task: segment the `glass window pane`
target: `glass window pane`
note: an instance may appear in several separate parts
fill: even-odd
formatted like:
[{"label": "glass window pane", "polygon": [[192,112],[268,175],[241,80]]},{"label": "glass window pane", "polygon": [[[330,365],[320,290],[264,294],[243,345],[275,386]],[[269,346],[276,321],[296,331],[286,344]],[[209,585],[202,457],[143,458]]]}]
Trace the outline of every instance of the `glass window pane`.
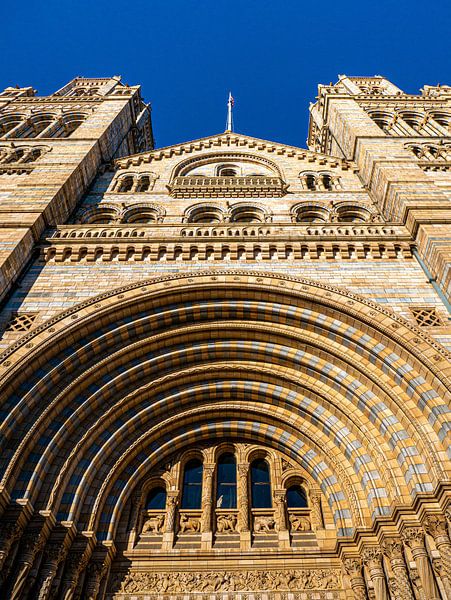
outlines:
[{"label": "glass window pane", "polygon": [[271,492],[269,468],[267,462],[261,459],[256,459],[251,465],[251,486],[252,508],[271,508],[272,506]]},{"label": "glass window pane", "polygon": [[203,466],[200,460],[196,459],[192,459],[185,465],[184,475],[181,507],[189,509],[197,509],[201,508],[202,484],[202,480]]},{"label": "glass window pane", "polygon": [[234,456],[228,453],[221,456],[218,462],[217,477],[217,508],[236,508],[237,504],[236,493],[236,462]]},{"label": "glass window pane", "polygon": [[307,507],[307,499],[305,491],[301,486],[295,485],[290,487],[287,491],[286,495],[287,501],[287,508],[302,508]]},{"label": "glass window pane", "polygon": [[164,510],[166,506],[166,490],[160,487],[156,487],[151,490],[148,495],[146,505],[146,509],[153,510]]}]

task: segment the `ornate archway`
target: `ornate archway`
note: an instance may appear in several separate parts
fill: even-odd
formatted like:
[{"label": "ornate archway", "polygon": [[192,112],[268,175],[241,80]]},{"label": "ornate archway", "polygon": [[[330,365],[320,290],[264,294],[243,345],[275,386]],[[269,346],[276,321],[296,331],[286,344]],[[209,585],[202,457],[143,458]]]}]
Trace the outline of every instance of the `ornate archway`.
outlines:
[{"label": "ornate archway", "polygon": [[[125,591],[171,593],[168,563],[200,592],[239,591],[238,579],[231,576],[243,553],[253,557],[254,571],[242,585],[255,586],[247,591],[330,589],[336,599],[361,576],[340,571],[343,557],[361,552],[362,543],[380,545],[383,535],[398,535],[406,524],[418,528],[426,508],[438,509],[449,490],[450,465],[446,458],[450,438],[447,406],[449,359],[442,347],[422,332],[384,308],[344,290],[293,277],[236,271],[212,271],[155,279],[111,291],[68,310],[24,336],[0,357],[1,435],[1,511],[12,532],[3,538],[4,589],[15,598],[36,589],[45,598],[52,589],[68,599],[80,592],[90,599],[122,581],[125,567],[133,572],[135,561],[148,561],[144,574],[139,572]],[[269,567],[270,580],[263,577],[265,547],[254,543],[256,531],[239,531],[238,546],[211,566],[216,526],[213,513],[193,535],[201,535],[197,568],[206,570],[209,584],[204,588],[176,545],[180,457],[187,451],[201,451],[212,466],[208,453],[224,441],[244,452],[243,446],[274,456],[273,493],[282,489],[284,463],[320,496],[323,523],[315,528],[315,548],[295,547],[289,535],[277,535],[271,549],[275,554],[290,551],[292,579],[283,570]],[[139,548],[135,514],[150,478],[160,476],[169,463],[175,528],[159,547]],[[280,530],[280,513],[274,513],[274,522]]]}]

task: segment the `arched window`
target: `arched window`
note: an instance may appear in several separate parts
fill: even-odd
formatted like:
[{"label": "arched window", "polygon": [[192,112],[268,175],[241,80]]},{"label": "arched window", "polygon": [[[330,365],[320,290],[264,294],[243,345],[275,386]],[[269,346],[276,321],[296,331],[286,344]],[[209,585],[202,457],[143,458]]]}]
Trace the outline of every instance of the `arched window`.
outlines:
[{"label": "arched window", "polygon": [[287,508],[304,508],[308,506],[307,497],[305,491],[301,486],[297,485],[293,485],[288,488],[286,494]]},{"label": "arched window", "polygon": [[255,459],[251,465],[251,488],[252,508],[272,508],[271,489],[269,467],[267,462],[262,459]]},{"label": "arched window", "polygon": [[131,191],[134,183],[134,180],[132,176],[127,176],[120,179],[119,184],[117,191],[120,192],[127,192]]},{"label": "arched window", "polygon": [[235,457],[230,453],[226,453],[219,457],[217,475],[217,508],[236,508],[237,504],[237,492],[236,494],[237,484],[236,464]]},{"label": "arched window", "polygon": [[331,176],[327,174],[324,174],[320,177],[322,177],[322,181],[323,183],[324,189],[328,190],[332,190],[333,188],[332,182],[332,178]]},{"label": "arched window", "polygon": [[181,508],[186,509],[201,509],[202,481],[203,467],[202,462],[198,459],[192,459],[185,464],[183,483],[182,498]]},{"label": "arched window", "polygon": [[154,487],[149,493],[147,497],[145,509],[149,510],[164,510],[166,507],[166,492],[165,488],[161,487]]},{"label": "arched window", "polygon": [[149,190],[150,186],[150,180],[149,176],[143,176],[139,178],[139,181],[136,192],[145,192]]},{"label": "arched window", "polygon": [[308,189],[313,191],[316,190],[316,179],[314,175],[310,174],[309,173],[306,177],[306,185]]}]

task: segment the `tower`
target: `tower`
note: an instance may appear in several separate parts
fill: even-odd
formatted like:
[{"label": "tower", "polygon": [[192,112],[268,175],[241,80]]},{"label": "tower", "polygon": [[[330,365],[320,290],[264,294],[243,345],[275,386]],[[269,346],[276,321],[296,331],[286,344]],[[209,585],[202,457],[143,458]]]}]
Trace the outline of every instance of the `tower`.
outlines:
[{"label": "tower", "polygon": [[450,95],[447,86],[425,87],[420,97],[405,94],[385,78],[340,77],[338,84],[319,87],[318,101],[312,106],[307,150],[228,131],[188,142],[154,150],[149,109],[137,88],[123,85],[119,79],[76,79],[50,97],[36,97],[32,89],[7,89],[1,97],[0,184],[6,201],[2,229],[5,249],[0,367],[1,429],[0,539],[1,595],[10,598],[164,599],[193,598],[329,599],[445,598],[450,594],[449,315]]}]

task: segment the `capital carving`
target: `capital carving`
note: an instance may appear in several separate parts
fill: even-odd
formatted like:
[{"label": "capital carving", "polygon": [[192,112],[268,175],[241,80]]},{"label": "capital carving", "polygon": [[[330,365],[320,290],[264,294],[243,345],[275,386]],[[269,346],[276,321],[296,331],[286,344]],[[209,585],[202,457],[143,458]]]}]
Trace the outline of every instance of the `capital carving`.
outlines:
[{"label": "capital carving", "polygon": [[362,562],[360,558],[348,558],[343,561],[344,567],[347,574],[351,577],[361,577],[362,573]]},{"label": "capital carving", "polygon": [[379,567],[382,561],[382,554],[381,549],[375,546],[368,546],[363,549],[362,557],[363,562],[367,567],[371,568],[376,566]]},{"label": "capital carving", "polygon": [[388,560],[404,559],[403,545],[401,541],[397,539],[386,539],[381,546],[383,553],[390,559]]},{"label": "capital carving", "polygon": [[20,537],[21,529],[17,522],[4,522],[0,524],[0,548],[3,549],[10,546],[14,541]]},{"label": "capital carving", "polygon": [[44,554],[45,554],[45,558],[46,562],[49,562],[59,564],[64,558],[68,550],[62,545],[58,543],[51,543],[46,546]]},{"label": "capital carving", "polygon": [[424,547],[424,531],[419,527],[408,527],[403,531],[402,536],[403,540],[411,549],[422,548]]},{"label": "capital carving", "polygon": [[448,537],[447,524],[446,518],[444,516],[436,514],[427,515],[423,523],[425,531],[435,539],[443,536]]}]

